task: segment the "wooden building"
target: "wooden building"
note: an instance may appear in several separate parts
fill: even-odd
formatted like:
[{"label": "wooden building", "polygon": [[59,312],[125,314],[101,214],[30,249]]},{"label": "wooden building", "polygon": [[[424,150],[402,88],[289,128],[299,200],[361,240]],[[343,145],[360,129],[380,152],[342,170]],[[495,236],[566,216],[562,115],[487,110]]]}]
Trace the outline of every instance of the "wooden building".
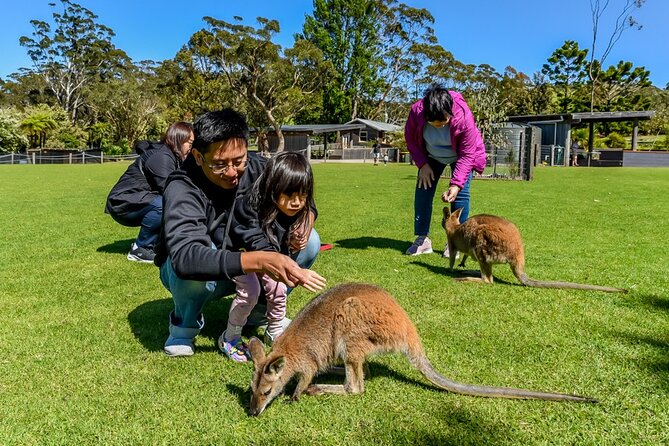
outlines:
[{"label": "wooden building", "polygon": [[594,147],[594,123],[630,121],[633,123],[632,142],[632,150],[636,150],[638,146],[638,122],[642,120],[649,120],[655,115],[655,111],[621,111],[617,112],[593,112],[534,115],[509,116],[507,121],[533,125],[542,129],[542,146],[560,147],[564,149],[564,154],[562,164],[568,165],[568,161],[571,157],[570,150],[572,144],[571,131],[572,126],[578,124],[588,124],[589,129],[588,148],[588,153],[592,155]]}]

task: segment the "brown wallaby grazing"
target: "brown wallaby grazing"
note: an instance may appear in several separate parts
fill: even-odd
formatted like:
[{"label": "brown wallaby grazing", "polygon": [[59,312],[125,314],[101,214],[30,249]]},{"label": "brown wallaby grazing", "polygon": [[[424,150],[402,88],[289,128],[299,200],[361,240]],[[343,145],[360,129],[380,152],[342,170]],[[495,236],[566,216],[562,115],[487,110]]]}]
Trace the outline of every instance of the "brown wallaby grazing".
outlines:
[{"label": "brown wallaby grazing", "polygon": [[[363,366],[368,355],[386,352],[400,352],[405,354],[412,364],[435,386],[454,393],[476,396],[561,401],[598,402],[591,398],[573,395],[540,392],[513,388],[471,385],[453,381],[441,375],[434,369],[426,356],[416,329],[406,313],[390,294],[375,285],[352,283],[337,286],[319,295],[303,308],[281,336],[275,340],[270,352],[266,357],[263,345],[256,337],[249,341],[249,349],[254,365],[254,370],[251,387],[250,415],[259,415],[275,397],[281,393],[288,382],[295,376],[298,381],[291,400],[297,400],[305,392],[310,395],[325,393],[346,394],[364,392],[364,379]],[[328,369],[340,361],[344,362],[345,380],[343,385],[310,384],[315,375]]]},{"label": "brown wallaby grazing", "polygon": [[454,280],[493,283],[492,264],[508,263],[517,279],[525,286],[548,288],[562,288],[627,293],[625,289],[611,287],[555,281],[541,281],[530,279],[525,273],[525,259],[523,243],[519,230],[513,223],[499,216],[482,214],[471,217],[461,224],[459,220],[462,209],[458,209],[452,214],[445,205],[443,213],[442,225],[446,232],[450,257],[449,266],[452,272],[457,252],[461,252],[463,256],[459,266],[464,267],[468,255],[479,262],[482,277],[473,277],[459,278]]}]

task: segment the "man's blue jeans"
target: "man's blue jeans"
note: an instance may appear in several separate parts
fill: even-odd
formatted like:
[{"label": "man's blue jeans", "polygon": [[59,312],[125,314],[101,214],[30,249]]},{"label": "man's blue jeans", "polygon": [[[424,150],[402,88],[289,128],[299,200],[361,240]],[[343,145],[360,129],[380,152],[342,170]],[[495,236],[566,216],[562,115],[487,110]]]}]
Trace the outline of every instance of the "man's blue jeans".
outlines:
[{"label": "man's blue jeans", "polygon": [[[437,188],[438,181],[446,166],[438,161],[428,157],[428,162],[434,173],[434,180],[431,187],[427,189],[419,188],[416,182],[414,206],[415,215],[414,226],[414,234],[417,236],[426,236],[430,234],[430,227],[432,216],[434,195]],[[451,212],[464,207],[460,217],[460,223],[464,222],[468,218],[470,207],[470,185],[472,177],[471,172],[462,188],[457,195],[455,200],[451,204]],[[456,164],[450,164],[451,170],[454,170]]]},{"label": "man's blue jeans", "polygon": [[[203,324],[202,309],[207,302],[235,293],[235,284],[232,280],[209,281],[199,281],[182,279],[177,276],[172,266],[169,256],[160,269],[160,278],[164,286],[171,292],[174,303],[174,309],[170,316],[170,323],[174,326],[184,328],[201,328]],[[303,268],[309,268],[315,261],[320,249],[320,238],[317,232],[312,229],[307,245],[303,250],[291,257]]]}]

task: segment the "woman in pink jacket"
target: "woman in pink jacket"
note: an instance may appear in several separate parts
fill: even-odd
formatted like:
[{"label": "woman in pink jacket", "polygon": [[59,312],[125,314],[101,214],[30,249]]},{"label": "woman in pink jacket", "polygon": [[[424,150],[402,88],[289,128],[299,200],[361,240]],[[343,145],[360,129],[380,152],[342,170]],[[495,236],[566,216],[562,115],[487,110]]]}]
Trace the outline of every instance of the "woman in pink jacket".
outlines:
[{"label": "woman in pink jacket", "polygon": [[[405,137],[408,149],[418,170],[414,207],[415,213],[414,232],[417,237],[412,246],[405,253],[409,255],[418,255],[432,252],[432,244],[429,238],[433,201],[438,181],[446,166],[450,165],[452,174],[449,186],[442,196],[443,202],[450,202],[452,211],[464,207],[460,218],[463,223],[468,217],[470,205],[470,184],[473,172],[483,172],[486,164],[485,146],[472,114],[461,94],[446,89],[434,83],[426,92],[424,98],[414,103],[411,108],[405,128]],[[444,251],[444,257],[449,255],[447,247]]]}]

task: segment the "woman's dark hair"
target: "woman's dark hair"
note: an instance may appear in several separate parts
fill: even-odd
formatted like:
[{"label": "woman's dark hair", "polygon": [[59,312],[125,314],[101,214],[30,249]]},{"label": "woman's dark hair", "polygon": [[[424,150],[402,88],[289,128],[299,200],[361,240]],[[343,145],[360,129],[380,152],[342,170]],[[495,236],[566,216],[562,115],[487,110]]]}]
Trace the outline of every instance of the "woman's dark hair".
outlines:
[{"label": "woman's dark hair", "polygon": [[282,193],[289,196],[295,193],[304,194],[306,198],[306,206],[295,215],[296,219],[290,229],[306,224],[310,209],[314,206],[313,195],[313,174],[309,161],[301,154],[297,152],[282,152],[269,159],[263,172],[253,186],[252,197],[252,205],[258,213],[258,218],[263,231],[268,238],[275,244],[280,244],[271,228],[279,213],[277,206],[278,199]]},{"label": "woman's dark hair", "polygon": [[195,137],[193,147],[203,154],[206,154],[209,148],[212,143],[234,139],[241,139],[247,146],[249,135],[249,130],[244,116],[238,112],[230,108],[226,108],[221,110],[207,112],[197,118],[194,124],[194,131]]},{"label": "woman's dark hair", "polygon": [[189,140],[192,134],[194,134],[193,125],[187,122],[177,122],[170,125],[166,132],[161,139],[160,142],[168,147],[176,156],[178,160],[182,160],[184,156],[181,151],[181,147]]},{"label": "woman's dark hair", "polygon": [[453,104],[453,99],[448,90],[439,84],[432,84],[425,92],[423,100],[423,112],[427,121],[443,121],[447,117],[453,116],[452,110]]}]

